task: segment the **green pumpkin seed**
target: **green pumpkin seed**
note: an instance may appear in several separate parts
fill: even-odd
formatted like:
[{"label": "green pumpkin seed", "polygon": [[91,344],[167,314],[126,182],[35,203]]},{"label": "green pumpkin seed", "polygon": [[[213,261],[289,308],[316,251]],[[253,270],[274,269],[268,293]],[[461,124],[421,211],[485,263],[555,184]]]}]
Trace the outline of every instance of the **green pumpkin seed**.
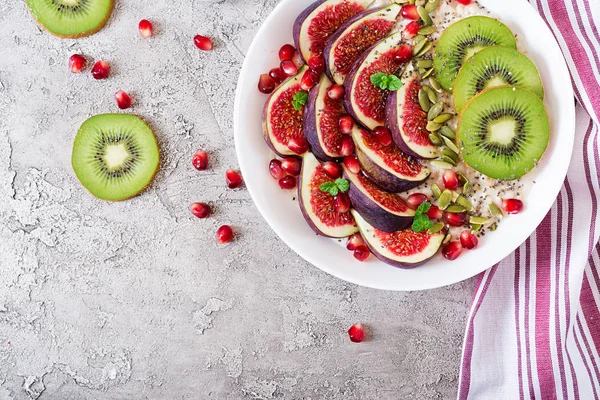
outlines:
[{"label": "green pumpkin seed", "polygon": [[444,190],[441,194],[438,200],[438,207],[442,210],[446,210],[451,203],[452,199],[452,192],[449,190]]},{"label": "green pumpkin seed", "polygon": [[413,42],[415,46],[419,43],[426,39],[426,36],[424,35],[418,35],[414,37]]},{"label": "green pumpkin seed", "polygon": [[446,170],[449,169],[451,169],[455,166],[443,160],[434,160],[430,162],[430,165],[434,166],[438,168]]},{"label": "green pumpkin seed", "polygon": [[431,103],[437,103],[438,95],[437,97],[437,93],[430,87],[425,85],[421,88],[427,93],[427,95]]},{"label": "green pumpkin seed", "polygon": [[445,226],[444,223],[440,222],[433,224],[428,230],[428,233],[433,234],[440,232],[444,227]]},{"label": "green pumpkin seed", "polygon": [[436,30],[436,28],[432,26],[425,26],[421,28],[420,28],[418,32],[418,34],[423,35],[428,35],[434,33]]},{"label": "green pumpkin seed", "polygon": [[442,245],[444,245],[448,243],[452,240],[452,236],[451,234],[447,234],[444,239],[442,243]]},{"label": "green pumpkin seed", "polygon": [[471,202],[464,197],[463,196],[459,196],[456,201],[456,203],[463,207],[468,211],[471,211],[473,208]]},{"label": "green pumpkin seed", "polygon": [[461,185],[465,185],[468,181],[468,180],[462,173],[458,172],[457,171],[457,176],[459,181]]},{"label": "green pumpkin seed", "polygon": [[452,194],[452,201],[453,203],[457,201],[457,200],[460,195],[458,192],[453,191]]},{"label": "green pumpkin seed", "polygon": [[438,135],[434,133],[430,133],[432,134],[429,134],[429,138],[432,144],[433,144],[436,146],[441,146],[442,144],[442,142]]},{"label": "green pumpkin seed", "polygon": [[425,9],[425,8],[421,6],[417,6],[417,11],[422,20],[425,26],[426,25],[431,25],[434,23],[429,15],[429,14]]},{"label": "green pumpkin seed", "polygon": [[[432,48],[433,44],[427,40],[423,40],[417,44],[413,50],[413,57],[417,58],[422,56],[425,54]],[[419,46],[420,45],[423,44],[417,52],[416,50],[418,45]]]},{"label": "green pumpkin seed", "polygon": [[468,196],[472,193],[473,186],[472,185],[470,182],[466,182],[463,186],[463,195]]},{"label": "green pumpkin seed", "polygon": [[482,227],[482,225],[476,224],[471,224],[471,231],[474,233],[479,231]]},{"label": "green pumpkin seed", "polygon": [[457,162],[453,159],[452,158],[445,155],[442,155],[441,158],[443,161],[448,162],[448,163],[454,165],[452,166],[456,166]]},{"label": "green pumpkin seed", "polygon": [[441,138],[446,146],[453,151],[458,154],[459,152],[459,150],[456,145],[453,141],[444,136],[441,137]]},{"label": "green pumpkin seed", "polygon": [[416,0],[415,3],[415,5],[420,6],[424,6],[427,0]]},{"label": "green pumpkin seed", "polygon": [[443,126],[440,130],[440,132],[441,134],[449,139],[454,140],[456,139],[456,135],[454,131],[449,127],[447,126]]},{"label": "green pumpkin seed", "polygon": [[494,203],[490,203],[488,206],[489,209],[493,216],[503,217],[504,215],[501,209]]},{"label": "green pumpkin seed", "polygon": [[494,231],[497,230],[498,225],[495,221],[494,223],[490,225],[489,229],[490,231]]},{"label": "green pumpkin seed", "polygon": [[419,103],[423,111],[428,112],[431,107],[429,99],[425,90],[421,89],[418,94]]},{"label": "green pumpkin seed", "polygon": [[466,211],[466,210],[463,206],[459,205],[451,205],[446,208],[447,213],[448,212],[453,213],[461,213]]},{"label": "green pumpkin seed", "polygon": [[[428,112],[427,118],[430,122],[431,121],[439,115],[442,111],[444,106],[444,102],[438,102],[433,105]],[[436,122],[440,127],[441,129],[442,124]]]},{"label": "green pumpkin seed", "polygon": [[417,61],[417,67],[422,68],[428,68],[432,67],[433,63],[433,61],[429,59],[422,59]]},{"label": "green pumpkin seed", "polygon": [[427,78],[433,73],[434,69],[435,68],[431,68],[426,71],[426,72],[422,74],[422,79],[426,79]]},{"label": "green pumpkin seed", "polygon": [[478,216],[471,216],[469,220],[471,224],[483,225],[488,223],[491,221],[487,218]]},{"label": "green pumpkin seed", "polygon": [[411,4],[415,4],[415,1],[417,0],[408,0],[408,3]]},{"label": "green pumpkin seed", "polygon": [[433,196],[437,199],[440,197],[442,192],[438,185],[434,183],[435,184],[432,184],[431,188]]},{"label": "green pumpkin seed", "polygon": [[441,114],[435,118],[434,117],[434,121],[440,123],[444,123],[448,121],[454,117],[454,115],[449,113],[443,113]]},{"label": "green pumpkin seed", "polygon": [[440,93],[444,90],[443,89],[441,85],[437,79],[433,77],[431,77],[430,76],[429,81],[432,87],[436,92]]},{"label": "green pumpkin seed", "polygon": [[426,129],[430,132],[434,132],[440,129],[441,125],[435,122],[431,121],[430,120],[427,124]]},{"label": "green pumpkin seed", "polygon": [[[413,49],[413,57],[416,57],[419,52],[429,43],[427,40],[421,40],[417,41],[418,37],[415,37],[415,45]],[[425,36],[422,36],[423,39],[425,39]]]},{"label": "green pumpkin seed", "polygon": [[440,0],[429,0],[425,6],[424,6],[426,11],[430,13],[435,10],[438,6],[440,2]]},{"label": "green pumpkin seed", "polygon": [[[450,158],[455,162],[453,163],[458,163],[460,159],[459,158],[458,154],[453,151],[449,149],[443,149],[441,152],[441,154],[446,156]],[[460,180],[460,175],[459,177],[459,182]]]}]

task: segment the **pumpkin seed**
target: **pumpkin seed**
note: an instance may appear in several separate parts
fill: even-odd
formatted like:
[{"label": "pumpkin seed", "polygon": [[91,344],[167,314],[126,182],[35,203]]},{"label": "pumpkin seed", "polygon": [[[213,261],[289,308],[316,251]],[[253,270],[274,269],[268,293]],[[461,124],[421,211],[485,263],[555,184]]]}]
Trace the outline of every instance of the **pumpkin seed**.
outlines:
[{"label": "pumpkin seed", "polygon": [[446,170],[448,169],[452,169],[454,166],[451,164],[445,161],[441,160],[434,160],[430,162],[430,165],[434,166],[438,168]]},{"label": "pumpkin seed", "polygon": [[471,183],[470,182],[466,182],[463,186],[463,190],[462,191],[464,196],[470,196],[472,192],[473,187]]},{"label": "pumpkin seed", "polygon": [[458,172],[457,175],[459,181],[461,185],[465,185],[468,181],[468,180],[462,173]]},{"label": "pumpkin seed", "polygon": [[451,203],[452,199],[452,192],[449,190],[444,190],[441,194],[438,200],[438,207],[442,210],[446,210]]},{"label": "pumpkin seed", "polygon": [[429,138],[433,145],[434,144],[436,146],[441,146],[442,144],[442,142],[438,135],[434,133],[430,133],[432,134],[429,134]]},{"label": "pumpkin seed", "polygon": [[428,233],[433,234],[440,232],[444,227],[445,226],[444,223],[440,222],[433,224],[428,230]]},{"label": "pumpkin seed", "polygon": [[437,199],[439,198],[442,192],[438,185],[434,183],[433,185],[432,183],[431,189],[434,197]]},{"label": "pumpkin seed", "polygon": [[435,68],[431,68],[426,71],[426,72],[422,74],[422,79],[426,79],[427,78],[433,73],[434,69]]},{"label": "pumpkin seed", "polygon": [[423,111],[428,112],[431,107],[429,99],[425,90],[421,89],[418,94],[419,103]]},{"label": "pumpkin seed", "polygon": [[460,196],[458,192],[453,191],[452,194],[452,201],[453,203],[457,201],[458,197]]},{"label": "pumpkin seed", "polygon": [[415,1],[417,0],[408,0],[408,3],[411,4],[415,4]]},{"label": "pumpkin seed", "polygon": [[418,34],[423,35],[428,35],[434,33],[436,30],[436,28],[432,26],[425,26],[421,28],[420,28],[418,32]]},{"label": "pumpkin seed", "polygon": [[473,208],[471,202],[464,197],[463,196],[459,196],[456,201],[456,203],[460,205],[466,209],[467,211],[471,211]]},{"label": "pumpkin seed", "polygon": [[430,87],[426,85],[425,84],[422,88],[427,94],[428,97],[431,103],[437,103],[438,97],[436,92]]},{"label": "pumpkin seed", "polygon": [[422,20],[425,26],[426,25],[431,25],[434,23],[429,15],[429,14],[425,9],[425,8],[421,6],[417,6],[417,11]]},{"label": "pumpkin seed", "polygon": [[442,243],[444,245],[451,241],[452,240],[452,236],[453,235],[450,234],[446,235]]},{"label": "pumpkin seed", "polygon": [[[428,112],[427,118],[430,122],[431,121],[439,115],[440,115],[441,111],[443,110],[444,104],[443,102],[438,102],[433,105]],[[441,129],[442,124],[436,122],[439,126]]]},{"label": "pumpkin seed", "polygon": [[476,224],[471,224],[471,231],[474,232],[474,233],[479,231],[482,227],[482,225]]},{"label": "pumpkin seed", "polygon": [[436,123],[437,122],[440,123],[444,123],[448,121],[454,117],[454,115],[449,113],[442,113],[434,119]]},{"label": "pumpkin seed", "polygon": [[442,155],[441,158],[442,160],[451,164],[454,166],[456,166],[457,162],[453,159],[452,158],[445,155]]},{"label": "pumpkin seed", "polygon": [[[446,156],[450,158],[455,162],[453,163],[457,163],[459,162],[459,158],[458,154],[453,151],[449,149],[443,149],[441,152],[441,154]],[[460,174],[459,176],[459,182],[460,180]]]},{"label": "pumpkin seed", "polygon": [[414,37],[413,42],[416,47],[416,44],[426,39],[426,36],[422,35],[418,35]]},{"label": "pumpkin seed", "polygon": [[431,77],[430,76],[429,81],[434,90],[440,93],[444,90],[443,89],[441,85],[437,79],[433,77]]},{"label": "pumpkin seed", "polygon": [[426,68],[418,68],[418,70],[419,74],[423,75],[424,74],[428,71],[427,70]]},{"label": "pumpkin seed", "polygon": [[440,132],[441,134],[449,139],[454,140],[456,139],[456,135],[454,131],[449,127],[447,126],[443,126],[440,130]]},{"label": "pumpkin seed", "polygon": [[432,67],[433,63],[433,61],[429,59],[422,59],[417,61],[417,67],[422,68],[428,68]]},{"label": "pumpkin seed", "polygon": [[415,5],[420,6],[424,6],[426,2],[426,0],[416,0],[415,3]]},{"label": "pumpkin seed", "polygon": [[440,0],[429,0],[425,6],[424,6],[426,11],[431,13],[433,11],[437,8],[440,2]]},{"label": "pumpkin seed", "polygon": [[466,210],[463,206],[459,205],[451,205],[446,208],[447,213],[448,212],[453,213],[461,213],[466,211]]},{"label": "pumpkin seed", "polygon": [[[413,57],[420,57],[426,53],[432,48],[433,44],[427,40],[422,40],[424,41],[419,42],[419,44],[415,46],[415,49],[413,49]],[[423,44],[422,47],[420,47],[419,51],[414,51],[418,48],[416,47],[420,45]]]},{"label": "pumpkin seed", "polygon": [[459,150],[456,145],[453,141],[444,136],[441,137],[444,142],[445,145],[453,151],[458,154],[459,152]]},{"label": "pumpkin seed", "polygon": [[478,216],[471,216],[469,220],[471,224],[483,225],[489,223],[490,221],[489,219],[484,217]]},{"label": "pumpkin seed", "polygon": [[[418,37],[415,37],[415,45],[413,49],[413,57],[416,57],[419,52],[429,43],[427,40],[421,40],[417,41]],[[422,36],[423,39],[425,39],[425,36]]]},{"label": "pumpkin seed", "polygon": [[488,206],[489,209],[493,216],[503,217],[504,215],[501,209],[494,203],[490,203]]},{"label": "pumpkin seed", "polygon": [[490,225],[489,229],[490,231],[494,231],[497,230],[498,225],[495,221],[494,223]]},{"label": "pumpkin seed", "polygon": [[434,132],[440,129],[441,125],[435,122],[431,121],[430,120],[427,124],[426,129],[430,132]]}]

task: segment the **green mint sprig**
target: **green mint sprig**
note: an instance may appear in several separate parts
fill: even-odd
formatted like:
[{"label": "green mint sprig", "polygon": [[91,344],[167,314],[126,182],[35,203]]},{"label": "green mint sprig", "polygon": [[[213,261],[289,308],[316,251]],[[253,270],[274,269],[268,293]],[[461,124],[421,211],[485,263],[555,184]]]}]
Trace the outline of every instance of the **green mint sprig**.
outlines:
[{"label": "green mint sprig", "polygon": [[308,93],[303,91],[298,91],[294,96],[292,102],[292,104],[295,110],[300,111],[306,103],[308,99]]},{"label": "green mint sprig", "polygon": [[322,183],[318,188],[323,192],[331,194],[332,196],[336,196],[340,192],[345,192],[349,190],[350,185],[348,180],[341,178],[339,178],[332,182],[330,181]]},{"label": "green mint sprig", "polygon": [[416,210],[412,226],[412,231],[419,233],[429,229],[434,225],[428,218],[427,213],[431,207],[431,203],[427,202],[423,202]]},{"label": "green mint sprig", "polygon": [[376,87],[383,89],[386,89],[392,91],[396,91],[400,89],[403,85],[402,81],[395,75],[391,74],[389,75],[381,72],[370,75],[370,79],[371,83]]}]

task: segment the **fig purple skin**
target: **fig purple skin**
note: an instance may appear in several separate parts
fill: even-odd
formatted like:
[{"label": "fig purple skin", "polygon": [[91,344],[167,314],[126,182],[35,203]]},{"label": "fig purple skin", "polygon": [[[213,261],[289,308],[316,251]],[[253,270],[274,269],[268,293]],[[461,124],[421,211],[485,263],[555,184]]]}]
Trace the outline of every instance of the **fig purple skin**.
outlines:
[{"label": "fig purple skin", "polygon": [[379,252],[377,248],[367,241],[365,243],[373,255],[381,261],[387,264],[397,268],[406,269],[412,269],[421,266],[425,264],[432,258],[438,253],[436,252],[432,254],[432,255],[425,259],[414,263],[406,262],[399,262],[391,259],[385,256]]},{"label": "fig purple skin", "polygon": [[300,34],[302,26],[305,21],[313,11],[327,0],[318,0],[312,4],[299,14],[295,21],[293,25],[293,37],[294,43],[299,55],[306,64],[307,60],[304,59],[304,56],[301,51],[300,40]]},{"label": "fig purple skin", "polygon": [[397,104],[398,106],[398,91],[389,94],[386,103],[386,125],[392,134],[392,138],[394,142],[402,151],[411,156],[417,158],[422,159],[423,157],[416,153],[407,145],[403,139],[400,131],[401,127],[399,126],[398,119]]},{"label": "fig purple skin", "polygon": [[418,186],[427,179],[427,177],[420,181],[412,181],[404,180],[394,175],[382,168],[374,162],[361,150],[357,146],[356,152],[359,163],[364,173],[369,179],[372,182],[381,189],[392,193],[396,193],[406,191]]},{"label": "fig purple skin", "polygon": [[307,102],[304,107],[303,116],[303,129],[304,135],[309,144],[314,155],[319,159],[323,161],[337,161],[340,157],[336,158],[329,155],[327,153],[322,147],[319,138],[318,130],[317,109],[316,105],[321,85],[332,83],[326,78],[321,78],[320,82],[310,90]]}]

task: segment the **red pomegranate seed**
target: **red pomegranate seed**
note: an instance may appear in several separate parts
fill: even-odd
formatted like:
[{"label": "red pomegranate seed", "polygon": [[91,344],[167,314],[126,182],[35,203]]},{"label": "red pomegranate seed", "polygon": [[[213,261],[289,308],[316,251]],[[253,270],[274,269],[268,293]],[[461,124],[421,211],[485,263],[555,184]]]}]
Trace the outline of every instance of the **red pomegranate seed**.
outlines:
[{"label": "red pomegranate seed", "polygon": [[297,181],[295,177],[293,176],[285,176],[279,180],[279,184],[281,188],[287,190],[292,189],[296,187]]},{"label": "red pomegranate seed", "polygon": [[341,213],[345,213],[349,210],[351,205],[349,196],[343,192],[339,192],[335,197],[334,195],[334,208],[336,212]]},{"label": "red pomegranate seed", "polygon": [[289,60],[285,60],[281,62],[280,67],[284,72],[287,76],[293,76],[297,74],[298,72],[298,68],[295,63]]},{"label": "red pomegranate seed", "polygon": [[231,227],[227,225],[222,225],[222,226],[218,228],[216,236],[219,243],[223,244],[231,241],[233,237],[233,231]]},{"label": "red pomegranate seed", "polygon": [[348,329],[348,334],[350,338],[351,341],[354,342],[358,343],[363,341],[365,336],[363,324],[358,323],[353,325]]},{"label": "red pomegranate seed", "polygon": [[463,249],[461,245],[458,241],[450,241],[442,247],[442,255],[447,259],[451,261],[456,259],[457,258],[461,255]]},{"label": "red pomegranate seed", "polygon": [[392,136],[390,130],[383,126],[377,126],[372,132],[376,138],[381,144],[385,146],[389,146],[392,142]]},{"label": "red pomegranate seed", "polygon": [[270,161],[269,166],[269,171],[271,175],[274,179],[278,180],[282,178],[286,175],[285,171],[282,168],[282,164],[280,160],[274,159]]},{"label": "red pomegranate seed", "polygon": [[261,93],[268,94],[272,93],[276,86],[276,82],[275,81],[270,75],[266,74],[261,74],[258,83],[258,89]]},{"label": "red pomegranate seed", "polygon": [[281,162],[281,166],[284,171],[288,174],[293,176],[297,176],[300,174],[301,168],[301,162],[298,158],[292,157],[286,157],[288,158],[284,158]]},{"label": "red pomegranate seed", "polygon": [[442,210],[440,210],[437,206],[433,205],[432,204],[428,212],[427,213],[428,217],[433,220],[437,220],[442,219],[444,214]]},{"label": "red pomegranate seed", "polygon": [[280,61],[291,60],[296,52],[296,51],[295,47],[290,44],[285,44],[280,48],[279,53],[279,57]]},{"label": "red pomegranate seed", "polygon": [[478,244],[478,240],[477,236],[473,234],[470,230],[465,230],[461,232],[460,237],[460,241],[463,248],[470,249],[474,249]]},{"label": "red pomegranate seed", "polygon": [[405,63],[409,62],[412,58],[412,50],[413,52],[412,46],[408,45],[405,44],[400,47],[396,53],[394,58],[396,62],[401,63]]},{"label": "red pomegranate seed", "polygon": [[196,202],[190,205],[190,210],[192,214],[198,218],[202,218],[201,219],[209,217],[211,213],[211,208],[208,204],[204,203]]},{"label": "red pomegranate seed", "polygon": [[345,157],[353,154],[355,150],[355,145],[353,140],[351,136],[349,135],[344,135],[342,139],[340,154]]},{"label": "red pomegranate seed", "polygon": [[107,78],[109,74],[110,70],[110,65],[107,61],[101,60],[97,62],[96,62],[93,67],[91,71],[92,74],[95,79],[100,80]]},{"label": "red pomegranate seed", "polygon": [[194,43],[196,46],[198,48],[205,51],[209,51],[212,50],[213,46],[212,40],[208,37],[200,35],[196,35],[194,38]]},{"label": "red pomegranate seed", "polygon": [[523,209],[524,205],[522,201],[517,199],[505,199],[507,200],[503,200],[502,205],[503,209],[509,214],[516,214],[520,213]]},{"label": "red pomegranate seed", "polygon": [[360,246],[364,246],[365,245],[364,241],[362,237],[359,233],[357,233],[352,235],[348,238],[347,245],[347,249],[353,251],[358,247]]},{"label": "red pomegranate seed", "polygon": [[132,101],[129,95],[125,92],[121,90],[120,90],[115,93],[115,99],[119,108],[122,109],[127,109],[131,107],[132,103]]},{"label": "red pomegranate seed", "polygon": [[407,19],[416,21],[420,19],[420,15],[418,14],[417,7],[416,5],[412,5],[408,4],[410,5],[404,5],[401,10],[401,13],[404,18]]},{"label": "red pomegranate seed", "polygon": [[451,226],[455,227],[459,227],[464,225],[466,221],[466,214],[462,213],[452,213],[448,212],[444,214],[443,218],[446,223]]},{"label": "red pomegranate seed", "polygon": [[443,183],[446,189],[453,190],[457,189],[459,185],[459,182],[458,177],[455,171],[451,170],[446,170],[443,172],[442,179]]},{"label": "red pomegranate seed", "polygon": [[307,63],[310,69],[311,69],[317,73],[321,73],[325,71],[325,62],[322,56],[314,56],[309,59]]},{"label": "red pomegranate seed", "polygon": [[351,133],[355,123],[353,119],[350,115],[346,114],[340,117],[339,121],[339,125],[341,133],[345,134],[349,134]]},{"label": "red pomegranate seed", "polygon": [[227,185],[230,189],[234,189],[240,187],[242,183],[242,177],[237,171],[230,169],[226,171],[226,183]]},{"label": "red pomegranate seed", "polygon": [[153,26],[151,22],[145,19],[144,19],[139,22],[139,26],[138,26],[140,34],[142,37],[147,38],[151,37],[153,33]]},{"label": "red pomegranate seed", "polygon": [[407,199],[408,206],[412,209],[415,210],[424,202],[429,201],[428,197],[424,194],[420,193],[414,193],[410,195],[409,195]]},{"label": "red pomegranate seed", "polygon": [[291,60],[297,68],[299,68],[301,67],[305,64],[299,52],[296,52]]},{"label": "red pomegranate seed", "polygon": [[342,170],[341,166],[337,163],[333,162],[325,162],[322,166],[322,167],[324,171],[330,178],[335,179],[340,178],[342,175]]},{"label": "red pomegranate seed", "polygon": [[467,5],[471,4],[471,1],[473,0],[457,0],[458,3],[462,5]]},{"label": "red pomegranate seed", "polygon": [[421,27],[419,23],[417,21],[413,21],[406,25],[407,26],[403,29],[405,33],[408,38],[411,38],[417,35]]},{"label": "red pomegranate seed", "polygon": [[356,174],[361,170],[360,165],[356,156],[348,156],[344,158],[343,163],[344,161],[344,166],[351,172]]},{"label": "red pomegranate seed", "polygon": [[343,86],[335,84],[334,84],[329,88],[328,93],[328,97],[334,100],[341,100],[344,96],[345,90]]},{"label": "red pomegranate seed", "polygon": [[370,256],[370,252],[367,246],[363,245],[356,247],[353,254],[354,258],[362,262],[366,261],[369,257]]},{"label": "red pomegranate seed", "polygon": [[269,75],[275,82],[277,84],[279,84],[283,82],[287,77],[287,76],[284,71],[280,68],[274,68],[270,70]]},{"label": "red pomegranate seed", "polygon": [[293,152],[299,155],[303,154],[308,151],[309,146],[307,141],[303,138],[292,138],[288,143],[288,148]]},{"label": "red pomegranate seed", "polygon": [[78,54],[73,54],[69,59],[69,67],[72,73],[78,73],[82,71],[85,66],[86,62],[86,60],[82,55]]},{"label": "red pomegranate seed", "polygon": [[308,91],[318,83],[319,79],[319,74],[314,71],[309,69],[310,70],[306,70],[302,77],[301,82],[301,88],[306,91]]},{"label": "red pomegranate seed", "polygon": [[193,165],[195,169],[200,170],[198,171],[206,170],[208,166],[208,155],[205,151],[201,150],[198,150],[194,155],[192,161],[192,165]]}]

